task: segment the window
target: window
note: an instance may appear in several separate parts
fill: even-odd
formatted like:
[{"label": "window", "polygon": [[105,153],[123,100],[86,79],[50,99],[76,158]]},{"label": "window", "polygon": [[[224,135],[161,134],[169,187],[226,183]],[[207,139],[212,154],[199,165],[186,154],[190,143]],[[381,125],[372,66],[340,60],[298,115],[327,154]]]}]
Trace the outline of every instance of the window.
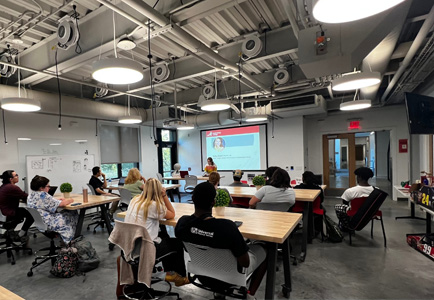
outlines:
[{"label": "window", "polygon": [[158,143],[159,145],[158,150],[159,172],[165,177],[170,177],[172,172],[173,166],[177,161],[177,134],[176,130],[158,129]]},{"label": "window", "polygon": [[128,173],[131,168],[138,168],[138,162],[134,163],[129,163],[109,164],[102,164],[101,167],[102,172],[105,174],[107,179],[115,178],[126,177]]}]

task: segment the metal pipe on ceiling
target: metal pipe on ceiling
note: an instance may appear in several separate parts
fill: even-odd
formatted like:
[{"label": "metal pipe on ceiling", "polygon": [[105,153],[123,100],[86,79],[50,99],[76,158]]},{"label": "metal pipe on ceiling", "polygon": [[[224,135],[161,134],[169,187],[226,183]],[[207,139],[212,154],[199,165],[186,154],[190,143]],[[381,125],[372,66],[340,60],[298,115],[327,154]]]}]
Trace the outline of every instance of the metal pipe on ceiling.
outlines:
[{"label": "metal pipe on ceiling", "polygon": [[295,9],[293,3],[286,0],[282,0],[280,1],[283,7],[291,25],[294,35],[298,41],[298,39],[300,30],[295,16],[293,12],[294,12]]},{"label": "metal pipe on ceiling", "polygon": [[[2,61],[1,64],[9,66],[20,69],[26,71],[46,76],[50,76],[51,78],[55,78],[56,76],[57,75],[50,72],[36,70],[31,68],[22,66],[7,62]],[[62,80],[70,82],[88,86],[98,88],[102,88],[99,85],[88,82],[81,81],[61,76],[58,76],[60,80]],[[152,101],[152,98],[124,92],[110,88],[107,87],[106,89],[112,92],[118,93],[122,95],[127,95],[132,96],[136,98]],[[154,101],[159,102],[165,104],[171,104],[160,100],[156,100]]]},{"label": "metal pipe on ceiling", "polygon": [[426,37],[431,30],[434,23],[434,6],[433,6],[423,24],[416,37],[399,68],[388,85],[387,88],[381,98],[383,105],[387,103],[387,97],[409,65],[419,49],[423,44]]},{"label": "metal pipe on ceiling", "polygon": [[[238,71],[238,66],[234,63],[233,63],[222,57],[191,35],[175,24],[172,24],[174,34],[176,34],[187,43],[197,50],[198,52],[202,52],[206,55],[211,59],[229,69],[234,71]],[[157,23],[158,25],[163,26],[170,24],[170,20],[147,4],[141,1],[137,0],[121,0],[125,3],[143,15],[147,17]],[[251,82],[260,89],[261,93],[265,94],[269,93],[268,88],[249,74],[245,74],[244,78]],[[100,2],[103,0],[96,0]]]}]

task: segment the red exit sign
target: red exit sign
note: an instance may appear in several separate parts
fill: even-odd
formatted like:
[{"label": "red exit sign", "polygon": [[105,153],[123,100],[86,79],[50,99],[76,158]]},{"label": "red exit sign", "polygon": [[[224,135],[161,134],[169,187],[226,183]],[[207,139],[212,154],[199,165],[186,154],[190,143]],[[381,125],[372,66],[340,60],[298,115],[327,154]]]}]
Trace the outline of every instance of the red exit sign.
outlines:
[{"label": "red exit sign", "polygon": [[361,129],[360,122],[361,121],[350,121],[349,123],[348,130],[350,130]]}]

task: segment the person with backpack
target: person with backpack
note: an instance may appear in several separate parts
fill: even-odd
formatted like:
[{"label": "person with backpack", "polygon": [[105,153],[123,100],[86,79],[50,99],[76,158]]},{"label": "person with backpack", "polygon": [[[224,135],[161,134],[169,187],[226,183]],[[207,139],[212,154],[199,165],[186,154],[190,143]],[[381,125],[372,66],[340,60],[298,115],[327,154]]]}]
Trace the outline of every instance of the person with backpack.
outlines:
[{"label": "person with backpack", "polygon": [[351,207],[351,201],[356,198],[364,197],[368,197],[375,188],[368,183],[368,180],[374,176],[373,172],[370,168],[364,167],[360,167],[353,172],[356,176],[357,186],[349,188],[345,191],[341,197],[343,201],[343,204],[336,204],[335,207],[336,214],[339,221],[339,226],[341,230],[347,230],[349,226],[349,222],[350,218],[347,214],[347,212]]}]

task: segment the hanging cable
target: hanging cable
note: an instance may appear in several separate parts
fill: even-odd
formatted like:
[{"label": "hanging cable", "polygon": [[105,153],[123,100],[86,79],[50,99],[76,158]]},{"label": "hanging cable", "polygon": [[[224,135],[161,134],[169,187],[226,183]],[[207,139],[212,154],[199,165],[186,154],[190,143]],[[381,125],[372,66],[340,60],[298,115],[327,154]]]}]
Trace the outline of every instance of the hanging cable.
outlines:
[{"label": "hanging cable", "polygon": [[113,40],[114,50],[115,58],[117,58],[116,41],[116,34],[115,17],[115,12],[113,9]]},{"label": "hanging cable", "polygon": [[76,10],[76,5],[73,5],[74,14],[70,17],[73,17],[75,19],[78,35],[78,39],[76,45],[75,51],[77,54],[81,54],[82,53],[82,49],[79,43],[81,38],[80,33],[78,22],[79,16],[78,12]]},{"label": "hanging cable", "polygon": [[58,91],[59,99],[59,117],[58,130],[61,130],[62,128],[61,121],[62,115],[61,110],[62,106],[62,102],[61,93],[59,76],[58,71],[58,62],[57,57],[58,49],[56,46],[55,57],[55,63],[56,75]]},{"label": "hanging cable", "polygon": [[98,136],[98,119],[96,119],[95,128],[95,136]]},{"label": "hanging cable", "polygon": [[150,81],[151,93],[151,102],[152,122],[152,128],[153,128],[152,132],[155,146],[158,142],[156,136],[157,136],[156,129],[156,110],[155,95],[153,78],[152,69],[152,60],[151,47],[150,40],[151,42],[150,34],[151,30],[150,25],[151,20],[149,18],[148,21],[148,55],[147,55],[149,62]]},{"label": "hanging cable", "polygon": [[7,140],[6,131],[5,118],[4,109],[2,109],[2,121],[3,125],[4,139],[4,143],[7,144],[8,144]]},{"label": "hanging cable", "polygon": [[159,0],[157,0],[153,6],[152,8],[154,9],[157,5],[159,2]]},{"label": "hanging cable", "polygon": [[[241,70],[241,66],[242,56],[241,52],[239,56],[238,69],[238,103],[241,107],[241,77],[242,79]],[[240,111],[239,116],[240,114],[239,125],[243,124],[242,123],[242,112],[240,108]]]}]

